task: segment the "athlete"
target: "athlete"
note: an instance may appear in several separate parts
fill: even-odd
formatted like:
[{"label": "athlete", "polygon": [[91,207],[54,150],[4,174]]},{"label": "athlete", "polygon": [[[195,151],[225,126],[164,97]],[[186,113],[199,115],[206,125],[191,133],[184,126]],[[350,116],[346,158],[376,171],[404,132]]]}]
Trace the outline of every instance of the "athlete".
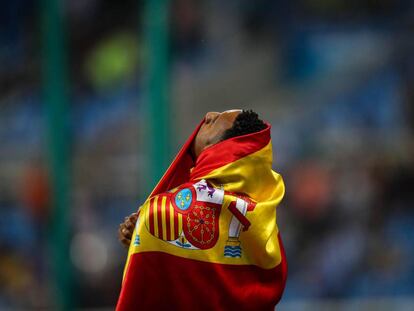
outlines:
[{"label": "athlete", "polygon": [[257,114],[250,110],[231,110],[220,113],[209,112],[187,141],[159,183],[143,205],[120,225],[118,235],[122,244],[129,249],[122,287],[116,310],[221,310],[273,310],[281,297],[286,283],[287,267],[284,251],[276,221],[276,207],[284,196],[284,186],[282,178],[272,170],[272,149],[270,135],[270,125],[260,120]]}]

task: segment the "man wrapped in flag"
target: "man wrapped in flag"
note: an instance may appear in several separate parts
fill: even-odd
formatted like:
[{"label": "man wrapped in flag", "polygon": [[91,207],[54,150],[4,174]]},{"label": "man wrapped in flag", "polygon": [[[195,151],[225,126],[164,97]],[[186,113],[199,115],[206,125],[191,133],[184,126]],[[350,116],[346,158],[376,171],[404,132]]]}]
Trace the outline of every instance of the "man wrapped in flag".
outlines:
[{"label": "man wrapped in flag", "polygon": [[253,111],[230,110],[221,113],[209,112],[184,145],[169,168],[144,204],[120,226],[119,235],[120,241],[129,246],[122,287],[116,310],[273,310],[281,297],[286,283],[287,267],[284,251],[276,221],[276,208],[284,196],[284,184],[281,176],[272,170],[272,148],[270,134],[270,125],[261,121]]}]

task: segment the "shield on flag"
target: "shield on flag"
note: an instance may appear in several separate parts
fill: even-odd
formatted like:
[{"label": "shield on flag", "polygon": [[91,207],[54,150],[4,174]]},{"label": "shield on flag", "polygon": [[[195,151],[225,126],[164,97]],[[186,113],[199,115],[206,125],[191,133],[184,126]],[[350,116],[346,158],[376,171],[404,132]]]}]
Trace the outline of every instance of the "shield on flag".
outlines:
[{"label": "shield on flag", "polygon": [[183,231],[185,236],[190,243],[196,247],[202,249],[208,249],[214,246],[217,241],[219,232],[219,218],[221,207],[219,204],[214,204],[207,202],[197,202],[186,215],[183,215]]}]

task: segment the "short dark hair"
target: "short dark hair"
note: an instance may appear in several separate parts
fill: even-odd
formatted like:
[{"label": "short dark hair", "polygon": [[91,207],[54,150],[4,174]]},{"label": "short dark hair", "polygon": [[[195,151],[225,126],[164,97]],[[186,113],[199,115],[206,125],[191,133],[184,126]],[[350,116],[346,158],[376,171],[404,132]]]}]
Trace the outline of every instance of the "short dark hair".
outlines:
[{"label": "short dark hair", "polygon": [[226,130],[221,140],[225,140],[230,138],[244,135],[261,131],[267,127],[265,123],[259,118],[257,113],[252,110],[243,110],[236,118],[233,125],[230,129]]}]

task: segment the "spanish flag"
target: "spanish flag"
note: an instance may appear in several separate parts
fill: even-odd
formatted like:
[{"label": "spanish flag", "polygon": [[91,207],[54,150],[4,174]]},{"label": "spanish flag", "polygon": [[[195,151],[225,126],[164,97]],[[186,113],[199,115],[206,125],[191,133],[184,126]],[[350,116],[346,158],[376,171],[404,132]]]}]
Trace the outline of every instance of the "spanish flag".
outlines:
[{"label": "spanish flag", "polygon": [[272,149],[269,125],[262,131],[228,139],[206,148],[194,162],[191,156],[190,148],[201,123],[184,145],[173,162],[147,200],[139,209],[139,216],[131,241],[121,290],[117,305],[118,311],[131,310],[273,310],[281,297],[285,286],[287,274],[287,264],[276,220],[276,208],[284,196],[284,184],[281,176],[272,170]]}]

